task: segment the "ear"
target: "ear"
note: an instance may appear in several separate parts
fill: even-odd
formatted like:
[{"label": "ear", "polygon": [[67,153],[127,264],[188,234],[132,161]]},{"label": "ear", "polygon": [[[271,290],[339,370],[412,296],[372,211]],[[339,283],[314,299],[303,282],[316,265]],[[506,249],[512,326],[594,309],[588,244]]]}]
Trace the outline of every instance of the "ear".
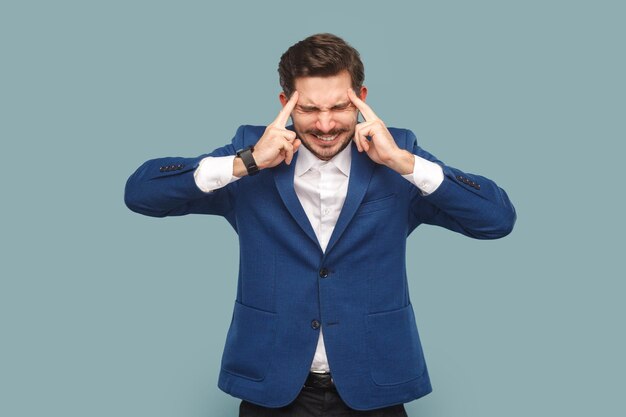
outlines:
[{"label": "ear", "polygon": [[361,100],[364,101],[366,100],[366,98],[368,91],[367,87],[363,86],[361,86],[360,90],[358,95]]},{"label": "ear", "polygon": [[287,103],[289,99],[285,93],[281,91],[281,92],[279,95],[279,99],[280,101],[282,106],[284,107]]}]

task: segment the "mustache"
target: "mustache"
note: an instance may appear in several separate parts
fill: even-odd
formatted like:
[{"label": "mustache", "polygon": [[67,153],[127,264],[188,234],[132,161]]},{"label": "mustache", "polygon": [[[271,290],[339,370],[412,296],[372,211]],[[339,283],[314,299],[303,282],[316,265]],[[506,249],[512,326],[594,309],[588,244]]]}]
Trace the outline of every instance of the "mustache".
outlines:
[{"label": "mustache", "polygon": [[311,130],[307,130],[303,133],[312,134],[318,136],[335,136],[333,135],[344,133],[350,131],[347,129],[334,129],[330,131],[326,132],[323,132],[319,130],[315,129],[309,129]]}]

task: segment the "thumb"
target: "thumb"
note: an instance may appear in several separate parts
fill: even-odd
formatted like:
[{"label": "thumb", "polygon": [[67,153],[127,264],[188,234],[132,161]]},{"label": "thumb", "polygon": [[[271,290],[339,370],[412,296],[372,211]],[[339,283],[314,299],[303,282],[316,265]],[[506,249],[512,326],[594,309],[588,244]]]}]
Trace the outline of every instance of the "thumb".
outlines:
[{"label": "thumb", "polygon": [[293,152],[295,153],[297,151],[301,144],[302,143],[300,139],[295,139],[292,144],[293,146]]}]

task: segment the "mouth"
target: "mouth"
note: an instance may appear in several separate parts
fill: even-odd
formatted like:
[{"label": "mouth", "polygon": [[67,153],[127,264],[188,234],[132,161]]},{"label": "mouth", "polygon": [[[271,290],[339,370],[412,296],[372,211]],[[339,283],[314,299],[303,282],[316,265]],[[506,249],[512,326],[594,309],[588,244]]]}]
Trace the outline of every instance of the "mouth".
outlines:
[{"label": "mouth", "polygon": [[319,140],[325,142],[331,142],[335,140],[339,135],[339,133],[332,135],[319,135],[313,134],[313,136],[317,138]]},{"label": "mouth", "polygon": [[344,132],[346,131],[342,130],[341,131],[337,131],[325,133],[320,132],[312,131],[307,132],[312,139],[316,143],[320,146],[332,146],[340,140]]}]

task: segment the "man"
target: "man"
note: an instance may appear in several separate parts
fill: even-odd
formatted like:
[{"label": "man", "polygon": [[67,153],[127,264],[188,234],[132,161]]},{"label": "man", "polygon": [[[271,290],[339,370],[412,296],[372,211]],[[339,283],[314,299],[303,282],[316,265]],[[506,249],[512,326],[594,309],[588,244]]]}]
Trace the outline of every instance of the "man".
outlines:
[{"label": "man", "polygon": [[[282,55],[279,66],[282,111],[268,127],[241,126],[230,144],[196,158],[164,158],[146,162],[127,181],[125,200],[130,210],[157,217],[198,213],[223,215],[239,235],[240,267],[233,317],[226,341],[218,387],[242,400],[240,416],[288,416],[331,415],[406,416],[403,404],[432,391],[410,302],[405,267],[406,238],[420,223],[438,225],[477,239],[495,239],[509,234],[517,216],[505,192],[487,178],[453,169],[418,147],[412,131],[387,127],[365,102],[364,69],[357,50],[332,34],[317,34],[295,44]],[[356,120],[360,111],[365,121]],[[294,125],[286,126],[290,115]]]}]

